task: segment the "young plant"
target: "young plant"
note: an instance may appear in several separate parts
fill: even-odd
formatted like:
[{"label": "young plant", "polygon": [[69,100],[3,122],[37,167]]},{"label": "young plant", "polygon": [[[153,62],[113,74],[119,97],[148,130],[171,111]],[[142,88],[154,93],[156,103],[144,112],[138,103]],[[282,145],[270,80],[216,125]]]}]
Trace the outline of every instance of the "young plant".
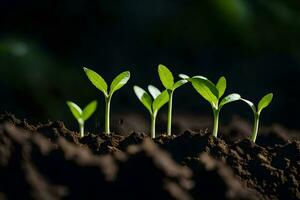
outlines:
[{"label": "young plant", "polygon": [[216,85],[206,78],[202,76],[193,76],[195,77],[190,78],[186,75],[181,74],[180,77],[186,79],[190,81],[197,92],[206,100],[211,104],[213,112],[214,120],[213,132],[213,136],[217,137],[218,132],[219,120],[219,114],[222,107],[227,104],[241,99],[241,97],[239,94],[235,93],[230,94],[222,99],[221,101],[221,97],[224,95],[227,85],[226,78],[222,76],[223,77],[220,77]]},{"label": "young plant", "polygon": [[161,81],[163,85],[168,92],[169,96],[168,109],[167,130],[167,135],[171,135],[172,128],[171,130],[172,122],[172,113],[173,95],[174,91],[179,87],[183,85],[189,81],[185,80],[180,80],[176,82],[174,82],[174,78],[173,75],[169,69],[165,66],[160,64],[158,67],[158,73]]},{"label": "young plant", "polygon": [[83,68],[88,78],[96,88],[97,88],[104,94],[105,100],[105,132],[106,134],[110,134],[110,106],[112,95],[126,84],[130,78],[130,72],[128,71],[123,72],[116,77],[115,77],[110,86],[109,93],[108,90],[108,86],[106,82],[99,74],[92,70],[87,68]]},{"label": "young plant", "polygon": [[273,94],[271,92],[263,97],[262,98],[259,102],[257,108],[257,110],[254,104],[250,101],[245,99],[240,99],[242,100],[248,104],[251,108],[253,112],[254,116],[254,123],[253,130],[251,138],[252,141],[255,142],[257,137],[258,130],[260,117],[261,111],[268,106],[271,102],[273,98]]},{"label": "young plant", "polygon": [[94,113],[97,107],[97,101],[95,100],[90,103],[82,110],[78,105],[73,102],[69,101],[67,101],[67,104],[74,117],[75,117],[78,122],[80,131],[80,136],[83,137],[84,135],[84,124],[87,119]]},{"label": "young plant", "polygon": [[[150,91],[151,96],[143,89],[138,86],[134,86],[134,88],[133,88],[136,95],[141,102],[146,108],[149,111],[151,119],[151,138],[155,138],[155,126],[157,114],[160,108],[169,101],[169,95],[167,90],[161,92],[155,87],[151,85],[149,85],[148,87],[149,93]],[[151,97],[152,95],[153,99]]]}]

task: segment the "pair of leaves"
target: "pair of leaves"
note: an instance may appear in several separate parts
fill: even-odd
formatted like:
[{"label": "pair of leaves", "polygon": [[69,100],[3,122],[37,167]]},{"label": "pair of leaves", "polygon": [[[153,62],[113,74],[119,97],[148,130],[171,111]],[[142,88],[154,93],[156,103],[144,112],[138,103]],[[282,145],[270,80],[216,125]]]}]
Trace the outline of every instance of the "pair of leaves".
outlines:
[{"label": "pair of leaves", "polygon": [[[216,85],[209,80],[205,77],[201,76],[195,76],[191,78],[188,78],[192,83],[193,86],[200,95],[205,99],[216,109],[220,109],[226,104],[235,101],[239,100],[241,98],[239,94],[234,93],[230,94],[222,99],[222,100],[219,105],[219,99],[223,96],[226,90],[227,84],[226,78],[224,76],[220,77]],[[181,77],[183,77],[187,78],[189,76],[185,75],[181,75]]]},{"label": "pair of leaves", "polygon": [[[150,96],[145,90],[138,86],[134,86],[134,91],[136,95],[141,102],[147,109],[151,114],[156,114],[161,107],[169,101],[169,95],[167,90],[161,92],[155,87],[151,85],[149,85],[148,88],[150,94],[152,95]],[[151,97],[151,96],[153,97],[153,101]]]},{"label": "pair of leaves", "polygon": [[116,77],[115,77],[110,86],[110,90],[108,94],[108,87],[106,82],[99,74],[92,70],[87,68],[83,68],[87,76],[94,86],[104,93],[105,96],[108,97],[112,96],[113,93],[121,88],[127,83],[130,78],[130,72],[128,71],[123,72]]},{"label": "pair of leaves", "polygon": [[97,101],[95,100],[90,103],[82,110],[78,105],[73,102],[69,101],[67,101],[67,104],[75,118],[79,121],[85,122],[95,111],[97,107]]},{"label": "pair of leaves", "polygon": [[261,98],[261,99],[258,104],[257,109],[256,108],[254,104],[250,101],[245,99],[241,99],[245,102],[250,106],[254,113],[258,114],[259,116],[261,112],[264,108],[265,108],[269,106],[269,105],[272,101],[273,97],[273,93],[268,93],[268,94]]},{"label": "pair of leaves", "polygon": [[189,81],[186,80],[180,80],[176,82],[174,82],[174,78],[172,72],[165,66],[161,64],[158,67],[158,72],[160,79],[162,83],[165,88],[172,91],[183,85]]}]

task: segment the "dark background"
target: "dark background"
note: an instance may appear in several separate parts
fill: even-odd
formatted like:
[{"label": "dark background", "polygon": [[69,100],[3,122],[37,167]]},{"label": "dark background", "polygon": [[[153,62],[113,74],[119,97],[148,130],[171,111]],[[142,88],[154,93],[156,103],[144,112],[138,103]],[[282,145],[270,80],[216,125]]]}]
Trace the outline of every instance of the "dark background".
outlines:
[{"label": "dark background", "polygon": [[[215,81],[222,75],[226,76],[228,81],[228,92],[238,92],[247,99],[257,102],[265,93],[274,92],[274,100],[271,106],[265,110],[262,117],[264,123],[280,123],[289,128],[300,128],[299,117],[300,109],[298,101],[300,80],[300,4],[298,0],[275,0],[271,1],[257,0],[188,0],[184,1],[174,0],[126,0],[93,0],[87,1],[51,0],[0,0],[0,112],[9,111],[21,118],[40,121],[61,119],[70,124],[74,121],[65,103],[66,100],[72,100],[82,106],[94,99],[98,99],[100,108],[94,118],[104,115],[104,101],[101,93],[90,84],[81,68],[85,65],[97,71],[110,82],[121,71],[130,70],[133,75],[129,83],[114,95],[112,105],[112,113],[128,112],[141,113],[147,116],[147,112],[135,97],[131,86],[135,84],[145,87],[150,83],[163,88],[158,79],[157,66],[160,62],[169,67],[175,74],[184,73],[192,75],[204,75]],[[206,115],[211,113],[210,106],[189,85],[176,90],[174,113],[188,112]],[[239,102],[227,106],[221,113],[221,120],[225,121],[235,114],[251,120],[252,114],[250,108]]]}]

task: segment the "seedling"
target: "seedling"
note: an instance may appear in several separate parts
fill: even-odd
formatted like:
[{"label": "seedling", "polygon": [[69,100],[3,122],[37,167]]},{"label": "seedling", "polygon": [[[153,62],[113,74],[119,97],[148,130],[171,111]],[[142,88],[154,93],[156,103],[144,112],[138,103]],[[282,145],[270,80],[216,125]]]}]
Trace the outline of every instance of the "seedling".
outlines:
[{"label": "seedling", "polygon": [[126,84],[130,78],[130,72],[128,71],[123,72],[116,77],[115,77],[110,86],[110,89],[108,93],[108,87],[106,82],[99,74],[92,70],[87,68],[83,68],[87,76],[94,86],[100,90],[104,95],[105,99],[105,132],[106,134],[110,134],[110,106],[112,95]]},{"label": "seedling", "polygon": [[254,116],[254,123],[253,130],[251,138],[252,141],[255,142],[257,137],[258,130],[260,117],[261,111],[268,106],[271,102],[273,98],[273,94],[271,92],[263,97],[262,98],[259,102],[257,108],[257,110],[254,104],[250,101],[245,99],[240,99],[242,100],[248,104],[251,108],[253,112]]},{"label": "seedling", "polygon": [[95,111],[97,107],[97,101],[95,100],[90,103],[82,110],[78,105],[73,102],[69,101],[67,101],[67,104],[74,117],[75,117],[78,122],[80,131],[80,136],[83,137],[84,135],[84,124],[86,120],[90,118],[90,117]]},{"label": "seedling", "polygon": [[241,97],[239,94],[235,93],[230,94],[222,99],[221,101],[221,97],[224,95],[227,85],[226,78],[222,76],[223,77],[220,77],[216,85],[206,78],[202,76],[195,76],[191,78],[190,79],[187,75],[181,74],[180,77],[186,79],[190,81],[197,92],[206,100],[211,104],[213,112],[214,119],[213,136],[217,137],[218,132],[219,120],[219,114],[222,107],[227,104],[241,99]]},{"label": "seedling", "polygon": [[179,87],[183,85],[189,81],[185,80],[180,80],[174,83],[174,79],[173,75],[169,69],[165,66],[160,64],[158,67],[158,71],[161,82],[168,92],[169,96],[168,108],[168,112],[167,131],[167,135],[171,135],[172,128],[171,130],[172,122],[172,113],[173,95],[174,91]]},{"label": "seedling", "polygon": [[[167,90],[165,90],[162,92],[161,92],[155,87],[151,85],[149,85],[148,87],[149,93],[150,91],[151,96],[143,89],[138,86],[134,86],[134,88],[133,88],[136,95],[141,102],[146,108],[149,111],[151,119],[151,138],[155,138],[155,126],[157,114],[159,110],[163,105],[167,103],[169,99],[169,95]],[[153,99],[151,97],[152,95]]]}]

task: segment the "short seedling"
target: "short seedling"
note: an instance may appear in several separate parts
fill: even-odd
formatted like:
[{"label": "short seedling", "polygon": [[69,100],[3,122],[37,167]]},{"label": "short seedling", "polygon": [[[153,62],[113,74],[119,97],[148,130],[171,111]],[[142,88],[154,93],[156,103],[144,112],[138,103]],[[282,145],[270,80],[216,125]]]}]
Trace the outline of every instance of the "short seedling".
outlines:
[{"label": "short seedling", "polygon": [[90,103],[82,110],[78,105],[73,102],[69,101],[67,101],[67,104],[71,111],[74,116],[78,122],[80,131],[80,136],[83,137],[84,135],[84,124],[86,120],[90,118],[90,117],[95,111],[97,107],[97,101],[95,100]]},{"label": "short seedling", "polygon": [[151,97],[146,91],[138,86],[134,86],[134,91],[136,95],[143,105],[146,107],[150,114],[151,118],[151,138],[155,138],[155,126],[157,114],[160,108],[169,101],[169,95],[167,90],[161,92],[155,87],[151,85],[149,85],[148,88],[149,91],[153,98],[153,100]]},{"label": "short seedling", "polygon": [[253,130],[251,138],[252,141],[255,142],[257,137],[258,130],[260,117],[261,111],[268,106],[271,102],[273,98],[273,94],[271,93],[270,93],[266,95],[259,101],[257,108],[257,110],[254,104],[250,101],[245,99],[240,99],[242,100],[248,104],[251,108],[253,112],[254,116],[254,123]]},{"label": "short seedling", "polygon": [[116,77],[115,77],[110,86],[110,89],[108,93],[108,88],[107,84],[103,78],[97,73],[94,71],[87,68],[83,68],[87,76],[94,86],[97,88],[104,94],[105,98],[105,132],[106,134],[110,134],[110,106],[111,100],[113,93],[121,88],[127,83],[130,78],[130,72],[128,71],[123,72]]},{"label": "short seedling", "polygon": [[220,77],[216,85],[206,78],[202,76],[195,76],[191,78],[190,78],[186,75],[181,74],[180,77],[186,79],[190,81],[197,92],[205,99],[211,104],[213,112],[214,118],[213,136],[217,137],[218,132],[219,120],[219,114],[221,109],[224,105],[234,101],[240,100],[240,95],[236,93],[229,94],[229,95],[225,97],[221,100],[221,98],[225,92],[227,85],[225,77]]},{"label": "short seedling", "polygon": [[187,80],[180,80],[174,83],[174,79],[173,75],[169,69],[165,66],[160,64],[158,67],[158,71],[160,79],[164,87],[165,87],[169,94],[168,111],[167,131],[167,135],[171,135],[172,128],[171,130],[172,122],[172,112],[173,96],[174,90],[188,82]]}]

